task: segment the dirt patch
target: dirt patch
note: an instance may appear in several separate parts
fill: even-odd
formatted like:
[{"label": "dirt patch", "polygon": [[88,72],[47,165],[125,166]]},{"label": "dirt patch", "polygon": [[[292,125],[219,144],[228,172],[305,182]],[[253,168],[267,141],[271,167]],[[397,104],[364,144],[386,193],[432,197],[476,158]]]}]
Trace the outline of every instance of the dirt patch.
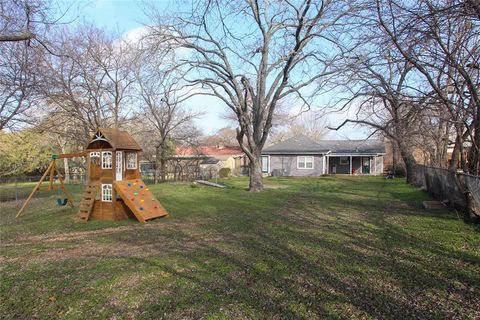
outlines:
[{"label": "dirt patch", "polygon": [[194,236],[180,239],[157,238],[154,242],[145,242],[135,241],[135,243],[127,241],[120,241],[112,243],[99,243],[88,239],[79,242],[74,247],[58,248],[50,248],[19,257],[0,257],[0,264],[13,263],[19,263],[23,265],[31,263],[39,263],[55,261],[59,262],[67,260],[81,259],[128,258],[128,259],[135,258],[140,261],[152,257],[157,257],[174,253],[180,253],[184,254],[200,250],[205,247],[222,243],[226,240],[222,237],[212,237],[205,239]]},{"label": "dirt patch", "polygon": [[[37,250],[28,255],[16,256],[0,256],[0,264],[11,263],[23,263],[51,261],[59,261],[83,258],[101,258],[112,257],[121,258],[125,257],[143,259],[153,256],[165,255],[174,252],[180,252],[184,253],[198,250],[207,246],[230,242],[236,240],[215,233],[209,234],[198,232],[199,224],[190,222],[177,223],[136,225],[108,228],[96,230],[18,237],[17,239],[1,243],[0,248],[24,248],[28,246],[36,246]],[[158,235],[150,240],[136,239],[134,235],[149,230],[158,230]],[[181,237],[175,237],[171,238],[163,235],[166,230],[178,230]],[[99,237],[107,236],[107,243],[96,241]],[[45,247],[41,246],[49,244]]]},{"label": "dirt patch", "polygon": [[94,230],[59,233],[53,233],[41,235],[19,236],[14,238],[10,241],[1,243],[0,247],[8,247],[22,245],[68,241],[77,240],[82,240],[101,235],[108,235],[120,233],[124,233],[130,231],[137,230],[166,229],[174,229],[178,227],[185,228],[187,225],[189,229],[191,227],[196,223],[181,222],[183,223],[171,223],[163,224],[158,223],[154,224],[137,224],[128,226],[116,227],[112,227]]}]

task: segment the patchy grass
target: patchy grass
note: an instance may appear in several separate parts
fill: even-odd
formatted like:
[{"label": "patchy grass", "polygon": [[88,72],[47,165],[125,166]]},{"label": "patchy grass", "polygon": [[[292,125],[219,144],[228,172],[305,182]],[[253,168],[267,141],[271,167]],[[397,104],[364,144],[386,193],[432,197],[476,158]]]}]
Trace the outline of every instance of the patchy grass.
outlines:
[{"label": "patchy grass", "polygon": [[[150,187],[170,213],[170,217],[143,225],[134,221],[74,223],[72,218],[77,209],[55,206],[56,195],[46,195],[36,199],[20,219],[13,219],[19,203],[0,203],[0,267],[0,318],[131,319],[170,318],[242,319],[269,318],[277,319],[358,318],[480,319],[480,233],[478,227],[466,225],[451,211],[424,211],[420,206],[427,195],[399,180],[392,181],[374,177],[326,177],[305,179],[272,178],[265,181],[272,186],[285,185],[289,188],[273,188],[254,195],[246,191],[247,179],[236,178],[221,180],[228,187],[224,189],[164,184]],[[78,203],[82,189],[75,185],[72,190]]]}]

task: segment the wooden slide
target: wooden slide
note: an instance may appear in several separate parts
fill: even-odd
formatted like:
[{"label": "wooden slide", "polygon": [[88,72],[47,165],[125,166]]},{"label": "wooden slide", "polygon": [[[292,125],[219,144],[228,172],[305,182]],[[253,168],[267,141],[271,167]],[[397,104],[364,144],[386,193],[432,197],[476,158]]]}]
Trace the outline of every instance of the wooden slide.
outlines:
[{"label": "wooden slide", "polygon": [[132,180],[114,181],[113,184],[116,191],[122,198],[124,202],[130,209],[138,220],[138,221],[142,222],[169,215],[165,209],[149,190],[149,189],[141,179],[134,179]]}]

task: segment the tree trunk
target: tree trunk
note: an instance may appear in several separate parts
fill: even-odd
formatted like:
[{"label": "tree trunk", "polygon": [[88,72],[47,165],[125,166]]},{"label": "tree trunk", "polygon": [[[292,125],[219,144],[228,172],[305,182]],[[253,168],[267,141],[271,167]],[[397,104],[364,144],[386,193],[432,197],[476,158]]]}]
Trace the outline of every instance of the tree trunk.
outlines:
[{"label": "tree trunk", "polygon": [[65,183],[69,183],[70,181],[70,177],[69,166],[68,159],[66,158],[63,159],[64,163],[64,171],[65,169],[64,175],[64,179]]},{"label": "tree trunk", "polygon": [[480,222],[480,210],[475,205],[475,201],[471,192],[466,187],[465,198],[466,198],[467,210],[464,219],[469,222],[473,222],[477,223]]},{"label": "tree trunk", "polygon": [[457,138],[452,151],[452,157],[450,161],[449,167],[448,169],[453,172],[456,172],[459,160],[459,147],[458,140]]},{"label": "tree trunk", "polygon": [[154,184],[158,184],[158,173],[156,161],[154,163]]},{"label": "tree trunk", "polygon": [[476,107],[476,119],[473,124],[474,125],[473,136],[473,142],[470,148],[468,155],[468,165],[469,173],[477,175],[480,174],[480,156],[479,152],[480,148],[480,105]]},{"label": "tree trunk", "polygon": [[263,190],[263,179],[261,162],[261,158],[262,157],[258,156],[251,160],[249,166],[250,170],[249,192],[258,192]]},{"label": "tree trunk", "polygon": [[395,175],[397,166],[396,154],[397,150],[396,149],[396,143],[392,140],[391,139],[392,151],[392,170],[394,175]]},{"label": "tree trunk", "polygon": [[161,148],[160,163],[161,181],[164,182],[166,181],[166,169],[167,165],[166,152],[166,148],[162,146]]},{"label": "tree trunk", "polygon": [[[63,160],[64,168],[64,179],[65,183],[69,183],[70,181],[70,176],[69,167],[68,158],[64,158]],[[65,147],[61,146],[60,148],[62,153],[65,153]]]},{"label": "tree trunk", "polygon": [[457,172],[457,168],[460,157],[461,160],[461,146],[463,143],[463,139],[457,135],[456,141],[452,155],[452,161],[449,167],[449,170],[452,175],[457,187],[462,192],[465,197],[466,207],[466,211],[464,217],[464,221],[474,221],[478,219],[476,211],[479,210],[475,206],[471,192],[468,190],[468,186],[466,184],[464,175]]},{"label": "tree trunk", "polygon": [[464,213],[464,221],[469,222],[479,222],[480,218],[478,208],[476,208],[474,199],[471,192],[468,187],[467,183],[466,183],[464,174],[453,172],[451,173],[457,186],[465,196],[466,207],[466,211]]},{"label": "tree trunk", "polygon": [[160,152],[159,147],[156,147],[155,152],[156,150],[156,155],[154,163],[154,184],[157,184],[158,182],[158,165],[160,154]]},{"label": "tree trunk", "polygon": [[401,156],[405,164],[406,173],[406,177],[407,183],[412,184],[416,183],[415,182],[414,169],[415,169],[416,161],[408,147],[405,146],[404,143],[399,143],[398,145]]}]

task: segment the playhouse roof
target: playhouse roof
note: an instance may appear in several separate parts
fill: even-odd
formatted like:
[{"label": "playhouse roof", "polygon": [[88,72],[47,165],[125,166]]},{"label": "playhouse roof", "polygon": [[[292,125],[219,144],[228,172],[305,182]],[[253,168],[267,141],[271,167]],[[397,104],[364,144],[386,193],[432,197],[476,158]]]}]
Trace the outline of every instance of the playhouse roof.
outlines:
[{"label": "playhouse roof", "polygon": [[100,140],[105,141],[109,143],[113,149],[117,149],[134,150],[141,151],[142,149],[134,139],[130,136],[128,132],[115,129],[111,128],[99,128],[88,145],[86,149],[92,148],[93,143]]}]

